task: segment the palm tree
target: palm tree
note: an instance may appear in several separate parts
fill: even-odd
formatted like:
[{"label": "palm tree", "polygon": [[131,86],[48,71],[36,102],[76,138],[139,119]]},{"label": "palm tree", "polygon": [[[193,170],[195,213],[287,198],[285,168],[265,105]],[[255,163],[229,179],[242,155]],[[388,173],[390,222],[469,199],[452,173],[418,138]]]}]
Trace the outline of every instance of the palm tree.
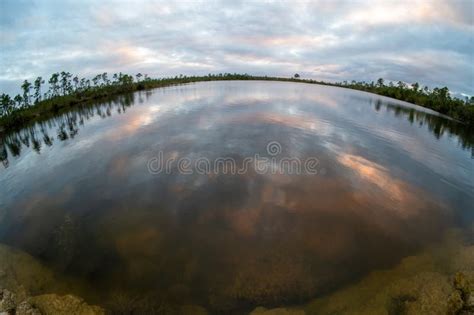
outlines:
[{"label": "palm tree", "polygon": [[112,84],[115,85],[118,83],[118,75],[119,74],[115,73],[113,75],[113,80]]},{"label": "palm tree", "polygon": [[94,87],[98,87],[98,83],[101,78],[101,75],[97,75],[92,79],[94,86]]},{"label": "palm tree", "polygon": [[34,82],[34,92],[35,104],[38,103],[41,99],[41,85],[45,83],[45,81],[41,78],[43,77],[37,77],[37,78]]},{"label": "palm tree", "polygon": [[86,80],[85,78],[81,78],[79,85],[80,90],[81,92],[85,90],[86,90]]},{"label": "palm tree", "polygon": [[397,85],[399,89],[404,89],[406,86],[404,82],[400,81],[399,82],[398,80]]},{"label": "palm tree", "polygon": [[70,78],[73,76],[68,72],[61,71],[61,84],[63,96],[71,92],[71,87]]},{"label": "palm tree", "polygon": [[21,87],[23,91],[23,105],[24,107],[28,107],[30,104],[30,97],[31,99],[30,93],[32,85],[31,83],[26,80],[24,80],[23,85],[22,83]]},{"label": "palm tree", "polygon": [[14,98],[14,102],[15,102],[17,108],[20,108],[23,102],[23,99],[21,95],[17,94]]},{"label": "palm tree", "polygon": [[107,72],[104,72],[101,76],[103,82],[103,86],[104,85],[108,86],[110,82],[108,78]]},{"label": "palm tree", "polygon": [[7,115],[9,115],[11,112],[13,108],[12,107],[14,103],[12,99],[11,99],[9,95],[4,93],[0,97],[0,116]]},{"label": "palm tree", "polygon": [[74,84],[74,91],[77,91],[78,90],[79,82],[79,78],[78,76],[74,76],[73,80]]},{"label": "palm tree", "polygon": [[138,84],[139,83],[142,76],[142,74],[141,73],[137,73],[136,76]]},{"label": "palm tree", "polygon": [[379,78],[377,81],[377,86],[379,87],[383,87],[384,85],[384,80],[383,78]]},{"label": "palm tree", "polygon": [[58,89],[59,89],[58,85],[59,77],[59,73],[53,73],[51,76],[51,77],[48,82],[50,86],[51,91],[49,94],[52,96],[50,97],[54,97],[58,96]]}]

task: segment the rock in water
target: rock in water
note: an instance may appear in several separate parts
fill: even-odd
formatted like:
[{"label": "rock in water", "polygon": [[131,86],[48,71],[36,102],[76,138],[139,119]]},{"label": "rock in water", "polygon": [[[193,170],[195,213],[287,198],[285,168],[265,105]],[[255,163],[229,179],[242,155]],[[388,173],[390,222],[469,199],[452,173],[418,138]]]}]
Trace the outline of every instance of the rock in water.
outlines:
[{"label": "rock in water", "polygon": [[196,305],[184,305],[179,308],[179,315],[207,315],[208,313],[206,309],[200,306]]},{"label": "rock in water", "polygon": [[304,315],[306,314],[304,310],[296,310],[284,308],[282,308],[266,309],[265,307],[257,307],[248,315]]},{"label": "rock in water", "polygon": [[463,311],[474,314],[474,277],[472,274],[461,272],[457,272],[454,278],[454,286],[458,291],[462,295],[464,303],[463,307]]},{"label": "rock in water", "polygon": [[473,291],[466,295],[465,302],[465,308],[470,311],[474,313],[474,291]]},{"label": "rock in water", "polygon": [[81,298],[71,295],[60,296],[56,294],[45,294],[30,298],[29,301],[32,305],[40,310],[41,314],[47,315],[51,314],[58,315],[101,315],[105,314],[105,310],[100,307],[96,306],[91,306],[84,302]]},{"label": "rock in water", "polygon": [[0,292],[0,312],[10,313],[14,311],[16,307],[15,296],[13,293],[6,289],[1,289]]},{"label": "rock in water", "polygon": [[16,315],[42,315],[40,311],[36,308],[32,306],[29,302],[25,301],[21,302],[16,308]]},{"label": "rock in water", "polygon": [[29,254],[2,244],[0,244],[0,282],[3,288],[7,288],[12,292],[16,294],[18,300],[22,301],[26,296],[20,292],[26,290],[27,295],[32,295],[40,293],[44,288],[53,289],[55,288],[55,279],[52,271],[45,267]]}]

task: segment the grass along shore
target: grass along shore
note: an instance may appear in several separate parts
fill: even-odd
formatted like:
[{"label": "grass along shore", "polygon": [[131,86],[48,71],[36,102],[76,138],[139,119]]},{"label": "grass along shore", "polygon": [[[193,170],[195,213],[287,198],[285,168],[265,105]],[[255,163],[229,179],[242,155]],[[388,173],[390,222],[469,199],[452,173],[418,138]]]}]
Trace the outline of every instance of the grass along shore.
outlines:
[{"label": "grass along shore", "polygon": [[179,76],[171,78],[152,79],[139,73],[135,77],[125,74],[114,74],[112,80],[108,79],[107,73],[100,74],[91,79],[79,78],[66,72],[54,73],[48,81],[49,85],[48,91],[42,94],[41,87],[45,82],[40,76],[31,84],[26,79],[22,85],[23,95],[10,96],[6,94],[0,94],[0,131],[6,131],[17,130],[31,123],[46,119],[73,106],[85,105],[106,99],[119,94],[180,84],[204,81],[235,80],[255,80],[284,81],[336,86],[369,92],[405,101],[428,108],[449,116],[470,126],[474,126],[474,97],[463,100],[451,97],[448,88],[435,88],[431,90],[426,87],[421,88],[417,82],[409,86],[402,82],[385,84],[383,79],[378,79],[376,83],[356,82],[331,83],[300,78],[297,74],[292,78],[260,76],[253,76],[246,74],[233,74],[229,73],[203,76]]}]

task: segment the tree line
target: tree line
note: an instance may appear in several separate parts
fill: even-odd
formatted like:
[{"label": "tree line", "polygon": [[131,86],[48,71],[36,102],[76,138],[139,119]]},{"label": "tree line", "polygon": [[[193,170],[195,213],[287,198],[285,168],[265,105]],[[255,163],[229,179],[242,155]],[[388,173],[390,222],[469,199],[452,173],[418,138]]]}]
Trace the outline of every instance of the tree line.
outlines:
[{"label": "tree line", "polygon": [[37,77],[33,82],[25,80],[21,86],[22,93],[13,97],[4,93],[0,95],[0,129],[17,129],[29,122],[56,113],[60,110],[77,104],[81,104],[117,94],[175,84],[203,81],[224,80],[265,80],[302,82],[338,86],[375,93],[416,104],[436,111],[474,126],[474,97],[463,100],[451,96],[447,87],[430,89],[426,86],[422,88],[418,83],[408,85],[400,81],[396,84],[392,82],[386,84],[382,78],[370,83],[353,81],[349,82],[331,83],[313,80],[301,79],[299,75],[289,78],[261,76],[253,76],[246,74],[229,73],[211,74],[204,76],[185,76],[181,75],[167,78],[152,79],[145,74],[138,73],[134,76],[121,73],[116,73],[110,76],[106,71],[91,78],[81,78],[68,72],[53,73],[47,81],[41,77]]},{"label": "tree line", "polygon": [[[95,76],[91,79],[75,77],[69,72],[63,72],[57,73],[53,73],[48,81],[48,89],[43,92],[45,81],[42,77],[37,77],[32,83],[25,79],[21,86],[22,94],[18,94],[13,97],[4,93],[0,95],[0,116],[7,116],[18,110],[25,109],[43,102],[74,94],[78,96],[101,90],[105,91],[115,89],[123,91],[127,91],[134,83],[134,78],[129,75],[120,73],[113,75],[110,80],[106,72]],[[140,82],[142,77],[145,81],[149,80],[148,75],[136,74],[136,82]]]},{"label": "tree line", "polygon": [[411,103],[428,108],[455,119],[474,126],[474,96],[467,97],[463,100],[459,98],[452,97],[447,87],[429,89],[427,86],[421,87],[419,83],[407,84],[401,81],[395,83],[390,81],[387,85],[382,77],[375,82],[356,82],[356,81],[337,83],[336,85],[353,89],[365,91],[393,98]]},{"label": "tree line", "polygon": [[[73,140],[82,127],[93,117],[98,117],[105,119],[114,115],[125,113],[130,107],[144,102],[151,94],[150,90],[144,93],[130,93],[118,94],[104,101],[93,103],[89,106],[77,106],[59,115],[55,115],[48,119],[7,134],[0,139],[0,162],[4,167],[8,167],[10,156],[20,156],[24,147],[30,147],[39,154],[43,148],[51,146],[58,141]],[[455,135],[460,146],[464,149],[472,151],[471,155],[474,159],[474,134],[471,129],[452,120],[443,119],[434,115],[408,107],[404,107],[394,103],[383,103],[380,99],[373,103],[375,111],[379,111],[383,108],[397,117],[405,117],[411,124],[426,125],[427,129],[438,139],[446,133],[450,136]]]},{"label": "tree line", "polygon": [[59,73],[53,73],[47,81],[41,77],[37,77],[32,83],[25,79],[21,86],[22,93],[12,97],[4,92],[0,96],[0,131],[20,128],[30,122],[43,118],[49,118],[50,115],[74,105],[83,104],[119,94],[175,84],[214,80],[239,80],[252,79],[248,74],[224,74],[201,76],[186,76],[182,75],[166,78],[152,79],[146,74],[138,73],[134,76],[117,72],[110,77],[106,71],[91,78],[81,78],[65,71]]}]

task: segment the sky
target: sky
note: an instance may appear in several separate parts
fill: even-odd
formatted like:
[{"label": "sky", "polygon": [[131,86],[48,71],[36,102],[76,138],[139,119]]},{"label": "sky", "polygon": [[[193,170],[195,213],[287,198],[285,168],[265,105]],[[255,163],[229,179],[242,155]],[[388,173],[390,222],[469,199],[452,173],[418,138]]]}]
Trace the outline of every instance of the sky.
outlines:
[{"label": "sky", "polygon": [[33,80],[37,76],[49,77],[54,72],[66,71],[86,77],[104,72],[145,73],[152,77],[232,72],[285,77],[298,73],[304,78],[330,81],[359,80],[374,81],[381,77],[387,80],[420,83],[429,87],[446,86],[456,95],[474,95],[474,0],[374,1],[297,1],[109,1],[67,1],[61,0],[47,1],[0,0],[0,92],[16,94],[23,79]]}]

